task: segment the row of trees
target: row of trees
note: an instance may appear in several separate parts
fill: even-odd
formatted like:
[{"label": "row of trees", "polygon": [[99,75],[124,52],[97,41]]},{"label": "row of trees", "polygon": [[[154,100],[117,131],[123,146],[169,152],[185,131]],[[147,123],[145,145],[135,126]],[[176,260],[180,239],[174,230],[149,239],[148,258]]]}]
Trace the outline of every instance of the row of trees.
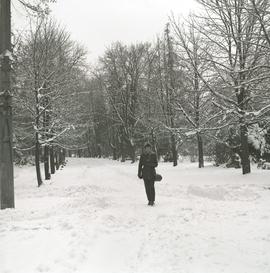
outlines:
[{"label": "row of trees", "polygon": [[162,34],[154,43],[140,43],[127,45],[117,42],[108,48],[95,67],[86,66],[84,49],[70,39],[69,34],[48,18],[37,21],[28,34],[17,44],[15,65],[16,77],[16,90],[14,98],[16,115],[15,124],[16,150],[19,156],[34,152],[39,186],[42,182],[39,163],[43,159],[45,168],[45,178],[49,179],[49,160],[52,167],[60,152],[66,149],[81,156],[109,156],[123,161],[130,157],[133,163],[144,142],[151,142],[157,154],[167,156],[176,167],[179,153],[183,155],[197,155],[200,168],[204,166],[204,155],[222,154],[222,158],[233,160],[236,154],[240,156],[243,174],[250,172],[250,154],[267,158],[269,153],[268,149],[269,113],[270,106],[269,91],[269,18],[270,4],[265,0],[198,0],[204,9],[200,14],[193,15],[186,19],[178,19],[171,17]]},{"label": "row of trees", "polygon": [[41,158],[44,163],[45,179],[50,179],[50,177],[64,160],[66,146],[72,147],[72,143],[75,142],[82,132],[80,125],[80,106],[78,103],[77,95],[84,87],[80,79],[85,77],[85,50],[71,39],[68,33],[53,21],[46,17],[36,21],[29,32],[20,40],[16,46],[14,66],[15,74],[14,110],[15,114],[14,121],[15,149],[17,160],[21,161],[25,159],[25,155],[31,155],[34,153],[38,185],[42,184],[40,165]]}]

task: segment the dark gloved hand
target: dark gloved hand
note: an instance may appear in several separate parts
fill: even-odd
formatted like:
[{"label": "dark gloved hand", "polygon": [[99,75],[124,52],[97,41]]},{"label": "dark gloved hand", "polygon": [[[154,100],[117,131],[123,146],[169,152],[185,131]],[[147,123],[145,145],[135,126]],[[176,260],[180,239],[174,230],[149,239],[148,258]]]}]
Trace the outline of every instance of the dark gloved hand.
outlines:
[{"label": "dark gloved hand", "polygon": [[142,179],[142,175],[140,174],[138,174],[138,178],[141,179]]}]

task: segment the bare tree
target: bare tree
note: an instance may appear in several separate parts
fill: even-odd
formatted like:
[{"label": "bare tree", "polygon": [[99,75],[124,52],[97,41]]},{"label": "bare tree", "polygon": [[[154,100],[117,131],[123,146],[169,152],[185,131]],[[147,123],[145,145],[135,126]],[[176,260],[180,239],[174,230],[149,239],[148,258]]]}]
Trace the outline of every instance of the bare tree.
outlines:
[{"label": "bare tree", "polygon": [[205,59],[205,55],[206,45],[198,32],[197,34],[191,20],[186,26],[181,27],[174,18],[171,19],[175,35],[175,42],[177,50],[178,62],[182,72],[181,77],[181,85],[180,89],[177,93],[174,102],[174,107],[179,114],[183,116],[185,123],[178,129],[188,136],[196,136],[198,149],[198,158],[199,168],[204,167],[203,136],[204,132],[210,129],[210,124],[217,116],[208,117],[212,110],[211,104],[212,96],[204,82],[201,79],[199,75],[204,77],[209,68],[208,63]]},{"label": "bare tree", "polygon": [[170,32],[170,25],[167,23],[165,31],[165,52],[164,50],[165,56],[164,60],[165,76],[165,84],[166,110],[168,119],[167,120],[167,125],[172,129],[171,134],[171,148],[173,160],[173,166],[177,166],[177,161],[178,155],[176,142],[176,138],[175,134],[173,130],[175,127],[175,112],[173,106],[175,96],[176,88],[176,81],[175,64],[175,57],[172,38]]}]

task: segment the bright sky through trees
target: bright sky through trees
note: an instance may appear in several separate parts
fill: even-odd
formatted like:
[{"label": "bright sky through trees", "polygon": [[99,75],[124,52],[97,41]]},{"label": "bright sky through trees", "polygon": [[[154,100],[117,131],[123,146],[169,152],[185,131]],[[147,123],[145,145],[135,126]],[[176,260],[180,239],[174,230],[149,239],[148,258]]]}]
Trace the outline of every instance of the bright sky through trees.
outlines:
[{"label": "bright sky through trees", "polygon": [[[89,1],[77,0],[57,0],[57,3],[52,5],[52,14],[60,23],[66,27],[67,31],[71,32],[72,38],[82,43],[89,50],[89,60],[94,61],[104,52],[105,48],[115,41],[121,41],[125,43],[130,43],[140,41],[153,41],[158,34],[162,32],[170,14],[173,13],[177,15],[188,14],[191,10],[195,8],[196,4],[194,0],[183,1],[179,0],[93,0]],[[27,24],[22,23],[22,13],[21,8],[14,8],[13,17],[15,24],[15,29]]]}]

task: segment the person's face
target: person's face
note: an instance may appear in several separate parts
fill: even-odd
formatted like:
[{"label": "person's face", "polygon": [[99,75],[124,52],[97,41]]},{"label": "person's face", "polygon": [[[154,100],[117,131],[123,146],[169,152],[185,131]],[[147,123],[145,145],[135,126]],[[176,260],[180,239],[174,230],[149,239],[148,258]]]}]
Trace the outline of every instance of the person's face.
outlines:
[{"label": "person's face", "polygon": [[151,148],[148,146],[146,147],[145,148],[145,153],[149,154],[151,152]]}]

